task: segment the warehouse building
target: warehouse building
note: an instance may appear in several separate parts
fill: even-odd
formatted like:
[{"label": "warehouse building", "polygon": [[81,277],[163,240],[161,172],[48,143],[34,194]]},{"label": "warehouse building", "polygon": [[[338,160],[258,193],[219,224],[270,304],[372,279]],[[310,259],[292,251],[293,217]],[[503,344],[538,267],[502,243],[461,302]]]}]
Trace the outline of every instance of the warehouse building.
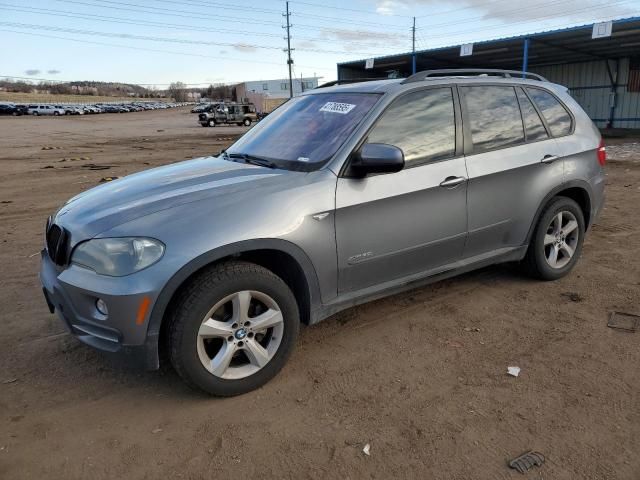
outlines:
[{"label": "warehouse building", "polygon": [[[245,101],[253,103],[259,113],[270,112],[286,101],[290,98],[289,85],[289,78],[283,79],[247,81],[237,84],[234,87],[236,101]],[[292,78],[293,96],[297,96],[303,92],[318,87],[318,77]]]},{"label": "warehouse building", "polygon": [[359,79],[406,77],[415,71],[458,68],[485,68],[521,70],[539,74],[551,81],[567,86],[572,94],[599,127],[604,128],[640,128],[640,16],[612,21],[468,44],[445,47],[348,62],[338,64],[338,80],[345,81]]}]

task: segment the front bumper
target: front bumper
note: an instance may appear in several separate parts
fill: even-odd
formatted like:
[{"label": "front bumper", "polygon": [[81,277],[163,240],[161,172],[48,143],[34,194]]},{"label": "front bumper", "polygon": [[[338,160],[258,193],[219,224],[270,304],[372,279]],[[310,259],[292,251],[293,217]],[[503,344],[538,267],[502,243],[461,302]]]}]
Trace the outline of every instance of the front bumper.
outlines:
[{"label": "front bumper", "polygon": [[[101,276],[80,267],[74,265],[62,270],[52,262],[45,249],[41,253],[41,267],[39,275],[46,301],[51,312],[56,313],[67,330],[84,343],[102,352],[116,362],[128,367],[147,369],[157,369],[159,365],[158,354],[158,334],[147,335],[148,321],[155,298],[154,289],[144,281],[133,281],[124,277],[117,278]],[[95,303],[98,298],[103,298],[109,309],[108,316],[102,315],[96,308]]]}]

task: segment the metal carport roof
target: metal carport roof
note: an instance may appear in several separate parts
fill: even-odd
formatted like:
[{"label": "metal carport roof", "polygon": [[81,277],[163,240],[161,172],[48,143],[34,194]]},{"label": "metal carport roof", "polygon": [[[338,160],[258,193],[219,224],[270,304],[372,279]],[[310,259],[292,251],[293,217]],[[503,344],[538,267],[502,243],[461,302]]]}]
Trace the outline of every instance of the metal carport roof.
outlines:
[{"label": "metal carport roof", "polygon": [[[522,70],[525,45],[528,39],[528,67],[532,69],[543,66],[628,57],[640,55],[640,17],[631,17],[613,21],[613,31],[611,37],[592,39],[593,24],[490,40],[475,42],[472,56],[460,57],[460,45],[416,51],[416,71],[443,68],[485,67]],[[412,52],[376,57],[373,69],[365,69],[365,59],[338,64],[338,79],[347,79],[355,76],[378,78],[387,76],[389,71],[398,70],[401,76],[408,76],[412,69]]]}]

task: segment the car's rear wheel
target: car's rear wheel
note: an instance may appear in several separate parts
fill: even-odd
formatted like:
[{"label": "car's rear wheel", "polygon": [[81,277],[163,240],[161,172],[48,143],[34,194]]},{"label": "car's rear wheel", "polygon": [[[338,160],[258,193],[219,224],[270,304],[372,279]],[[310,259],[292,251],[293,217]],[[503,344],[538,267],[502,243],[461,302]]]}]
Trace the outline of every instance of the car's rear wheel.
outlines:
[{"label": "car's rear wheel", "polygon": [[180,296],[176,304],[169,329],[170,360],[178,374],[191,386],[216,396],[230,396],[245,393],[261,386],[277,374],[286,362],[293,349],[299,329],[299,315],[296,300],[284,281],[265,268],[250,263],[233,261],[214,266],[196,277]]},{"label": "car's rear wheel", "polygon": [[59,112],[55,111],[54,112],[54,116],[59,116]]},{"label": "car's rear wheel", "polygon": [[572,199],[565,197],[557,197],[545,208],[540,217],[532,238],[524,263],[527,270],[533,276],[543,280],[556,280],[566,275],[575,265],[580,255],[584,239],[585,228],[584,215],[579,205]]}]

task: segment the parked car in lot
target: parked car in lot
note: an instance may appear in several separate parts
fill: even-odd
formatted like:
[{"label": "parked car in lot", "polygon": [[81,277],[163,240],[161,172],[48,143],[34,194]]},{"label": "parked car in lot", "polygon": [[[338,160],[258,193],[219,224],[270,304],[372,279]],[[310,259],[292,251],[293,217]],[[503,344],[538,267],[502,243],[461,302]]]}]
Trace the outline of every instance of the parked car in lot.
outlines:
[{"label": "parked car in lot", "polygon": [[60,108],[65,110],[65,114],[68,115],[83,115],[85,112],[83,108],[78,106],[70,105],[64,107],[60,106],[55,107]]},{"label": "parked car in lot", "polygon": [[213,127],[217,125],[228,124],[232,124],[248,126],[257,121],[256,107],[252,104],[230,103],[217,103],[206,107],[203,112],[199,114],[198,120],[202,127]]},{"label": "parked car in lot", "polygon": [[201,113],[206,109],[209,104],[205,104],[207,103],[203,104],[199,104],[192,108],[190,112],[193,113]]},{"label": "parked car in lot", "polygon": [[47,104],[41,104],[37,105],[28,105],[28,114],[36,116],[45,115],[55,115],[53,116],[65,115],[66,112],[64,108],[60,106],[51,105]]},{"label": "parked car in lot", "polygon": [[235,395],[257,388],[276,375],[291,354],[301,324],[313,324],[341,310],[383,296],[496,263],[518,261],[527,272],[542,280],[556,280],[568,274],[580,257],[585,234],[603,208],[606,151],[597,128],[564,87],[547,82],[541,76],[505,71],[446,70],[416,74],[407,79],[385,80],[310,90],[282,105],[218,156],[186,161],[142,172],[83,192],[66,203],[47,223],[46,246],[42,253],[40,277],[48,306],[82,342],[132,364],[158,369],[160,349],[164,349],[176,371],[190,385],[215,395]]},{"label": "parked car in lot", "polygon": [[27,107],[22,105],[17,105],[13,103],[2,103],[0,106],[0,115],[6,115],[19,116],[23,115],[27,113]]}]

